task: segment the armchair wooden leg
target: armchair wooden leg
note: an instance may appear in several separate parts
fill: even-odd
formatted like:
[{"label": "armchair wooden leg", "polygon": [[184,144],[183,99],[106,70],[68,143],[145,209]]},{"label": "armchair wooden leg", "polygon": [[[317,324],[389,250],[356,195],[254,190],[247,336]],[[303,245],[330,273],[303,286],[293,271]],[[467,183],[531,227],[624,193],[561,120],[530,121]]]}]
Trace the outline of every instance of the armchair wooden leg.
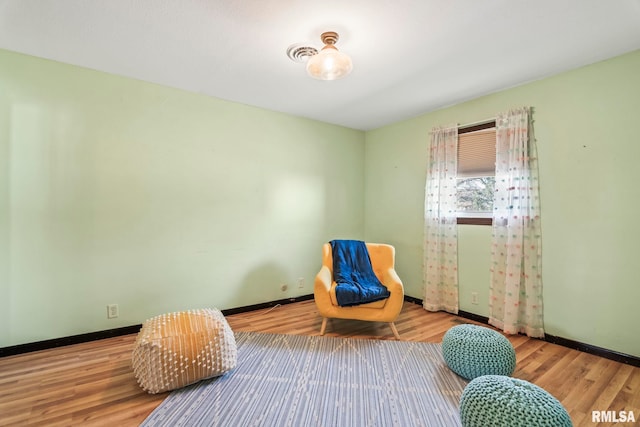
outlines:
[{"label": "armchair wooden leg", "polygon": [[325,332],[328,319],[328,318],[324,317],[322,323],[321,328],[320,335],[324,335]]},{"label": "armchair wooden leg", "polygon": [[400,336],[394,323],[392,322],[389,323],[389,324],[396,339],[401,340]]}]

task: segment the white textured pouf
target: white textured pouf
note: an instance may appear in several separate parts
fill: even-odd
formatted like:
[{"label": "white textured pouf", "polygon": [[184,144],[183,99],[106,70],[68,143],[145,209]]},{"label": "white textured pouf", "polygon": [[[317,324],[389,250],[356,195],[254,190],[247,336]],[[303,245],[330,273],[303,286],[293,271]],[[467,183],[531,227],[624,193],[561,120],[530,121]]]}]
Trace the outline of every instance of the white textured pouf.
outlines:
[{"label": "white textured pouf", "polygon": [[204,379],[221,375],[235,367],[237,362],[237,349],[233,332],[221,312],[216,309],[199,309],[160,315],[145,321],[135,343],[132,358],[134,374],[140,386],[146,391],[153,394],[180,388]]}]

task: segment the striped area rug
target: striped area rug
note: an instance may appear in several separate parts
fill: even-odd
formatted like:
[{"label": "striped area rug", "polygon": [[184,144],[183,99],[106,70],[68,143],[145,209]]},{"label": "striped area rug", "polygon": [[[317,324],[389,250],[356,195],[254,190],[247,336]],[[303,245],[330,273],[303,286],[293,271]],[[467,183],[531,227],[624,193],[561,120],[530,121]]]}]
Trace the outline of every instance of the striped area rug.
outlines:
[{"label": "striped area rug", "polygon": [[171,393],[159,407],[155,409],[141,425],[146,426],[218,426],[241,427],[247,426],[292,427],[428,426],[447,427],[460,425],[458,403],[466,382],[448,369],[443,360],[439,344],[412,342],[238,332],[235,335],[238,346],[238,363],[235,369],[220,377],[205,381]]}]

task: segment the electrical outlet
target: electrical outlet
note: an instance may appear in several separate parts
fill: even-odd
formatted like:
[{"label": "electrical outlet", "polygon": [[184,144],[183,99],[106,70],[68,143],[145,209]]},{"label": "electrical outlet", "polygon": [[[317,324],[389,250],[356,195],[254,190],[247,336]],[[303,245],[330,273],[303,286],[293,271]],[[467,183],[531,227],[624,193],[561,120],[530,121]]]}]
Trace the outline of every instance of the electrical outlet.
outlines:
[{"label": "electrical outlet", "polygon": [[107,307],[107,318],[110,319],[117,318],[119,315],[119,309],[118,304],[108,304]]},{"label": "electrical outlet", "polygon": [[478,293],[476,292],[472,292],[471,295],[471,303],[477,305],[479,303],[478,300]]},{"label": "electrical outlet", "polygon": [[285,292],[286,290],[287,292],[288,286],[286,284],[282,284],[281,287],[281,291]]},{"label": "electrical outlet", "polygon": [[303,277],[299,277],[298,280],[298,288],[304,288],[304,279]]}]

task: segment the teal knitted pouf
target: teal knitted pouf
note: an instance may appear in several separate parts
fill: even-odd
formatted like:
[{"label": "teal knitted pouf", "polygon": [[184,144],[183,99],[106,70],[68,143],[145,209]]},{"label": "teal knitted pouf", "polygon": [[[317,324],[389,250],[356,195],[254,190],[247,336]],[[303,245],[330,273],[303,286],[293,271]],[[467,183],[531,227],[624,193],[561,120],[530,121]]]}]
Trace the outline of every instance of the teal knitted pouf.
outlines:
[{"label": "teal knitted pouf", "polygon": [[462,377],[469,380],[485,375],[511,375],[515,369],[516,359],[515,350],[507,338],[495,331],[485,327],[469,324],[454,326],[447,331],[443,338],[442,345],[443,357],[449,368]]},{"label": "teal knitted pouf", "polygon": [[558,400],[542,388],[523,380],[497,375],[486,375],[472,380],[464,389],[460,402],[460,414],[463,427],[572,427],[572,422],[566,410]]}]

